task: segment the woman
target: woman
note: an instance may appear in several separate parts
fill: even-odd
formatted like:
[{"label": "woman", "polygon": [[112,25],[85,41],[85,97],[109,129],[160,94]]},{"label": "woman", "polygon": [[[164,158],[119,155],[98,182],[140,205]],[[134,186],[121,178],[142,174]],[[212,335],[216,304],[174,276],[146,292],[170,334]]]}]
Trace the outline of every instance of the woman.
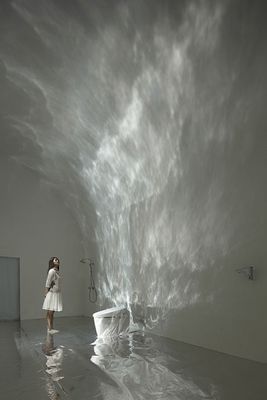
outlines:
[{"label": "woman", "polygon": [[59,266],[60,262],[57,257],[52,257],[49,261],[48,273],[45,288],[45,298],[42,309],[47,310],[46,316],[48,328],[48,333],[52,334],[59,332],[53,329],[53,325],[54,313],[56,311],[62,311],[63,307],[62,306],[62,298],[60,284]]}]

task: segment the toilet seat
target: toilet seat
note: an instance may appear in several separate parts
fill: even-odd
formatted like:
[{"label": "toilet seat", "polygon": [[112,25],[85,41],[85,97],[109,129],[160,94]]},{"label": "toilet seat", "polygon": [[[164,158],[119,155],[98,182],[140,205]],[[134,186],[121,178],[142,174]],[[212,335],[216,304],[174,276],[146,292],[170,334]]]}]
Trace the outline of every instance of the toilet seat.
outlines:
[{"label": "toilet seat", "polygon": [[114,316],[120,317],[118,316],[128,313],[128,311],[126,308],[122,307],[114,307],[105,310],[99,311],[93,314],[93,317],[96,318],[110,318]]},{"label": "toilet seat", "polygon": [[107,309],[94,313],[93,315],[96,332],[98,337],[106,337],[117,336],[128,332],[130,319],[130,314],[127,308],[123,307],[112,307],[114,308]]}]

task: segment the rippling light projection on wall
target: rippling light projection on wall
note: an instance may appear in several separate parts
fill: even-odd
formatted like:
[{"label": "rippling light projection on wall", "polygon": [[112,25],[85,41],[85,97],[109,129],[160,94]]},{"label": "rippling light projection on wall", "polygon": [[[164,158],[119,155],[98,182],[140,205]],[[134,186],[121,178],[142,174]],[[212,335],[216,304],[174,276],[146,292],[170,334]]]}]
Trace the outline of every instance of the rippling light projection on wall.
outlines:
[{"label": "rippling light projection on wall", "polygon": [[[173,2],[169,1],[101,1],[97,2],[77,1],[70,4],[60,1],[13,1],[4,6],[8,16],[3,23],[5,28],[1,43],[0,73],[5,98],[1,120],[5,130],[14,143],[9,154],[19,162],[38,171],[46,182],[59,189],[72,209],[81,228],[86,252],[97,259],[100,306],[129,304],[151,325],[170,308],[181,308],[199,302],[211,302],[215,294],[209,290],[200,292],[199,287],[205,269],[212,266],[233,246],[238,246],[235,230],[234,210],[228,209],[223,188],[225,177],[221,161],[230,142],[235,150],[233,134],[243,101],[242,94],[237,91],[240,61],[228,65],[225,42],[228,2],[212,1]],[[228,182],[234,203],[236,194],[234,183]],[[145,315],[144,309],[152,311]]]}]

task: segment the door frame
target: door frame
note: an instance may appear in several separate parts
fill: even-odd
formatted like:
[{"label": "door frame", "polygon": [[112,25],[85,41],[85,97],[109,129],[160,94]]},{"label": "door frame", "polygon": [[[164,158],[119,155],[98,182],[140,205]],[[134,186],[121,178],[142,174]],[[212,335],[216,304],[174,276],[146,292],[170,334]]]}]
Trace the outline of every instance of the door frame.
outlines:
[{"label": "door frame", "polygon": [[8,256],[0,255],[0,258],[2,258],[17,259],[18,261],[18,300],[19,318],[16,320],[0,320],[3,321],[20,321],[21,319],[21,309],[20,292],[20,261],[20,257],[14,256]]}]

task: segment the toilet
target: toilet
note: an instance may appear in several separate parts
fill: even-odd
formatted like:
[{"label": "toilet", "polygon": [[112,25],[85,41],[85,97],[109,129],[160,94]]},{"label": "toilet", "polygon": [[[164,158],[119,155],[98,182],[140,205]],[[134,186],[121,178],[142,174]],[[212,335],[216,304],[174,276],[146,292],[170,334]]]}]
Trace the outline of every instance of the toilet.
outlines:
[{"label": "toilet", "polygon": [[127,332],[129,327],[130,318],[130,314],[128,310],[124,307],[115,307],[97,312],[93,314],[94,322],[98,338],[99,337],[112,336],[116,336]]}]

